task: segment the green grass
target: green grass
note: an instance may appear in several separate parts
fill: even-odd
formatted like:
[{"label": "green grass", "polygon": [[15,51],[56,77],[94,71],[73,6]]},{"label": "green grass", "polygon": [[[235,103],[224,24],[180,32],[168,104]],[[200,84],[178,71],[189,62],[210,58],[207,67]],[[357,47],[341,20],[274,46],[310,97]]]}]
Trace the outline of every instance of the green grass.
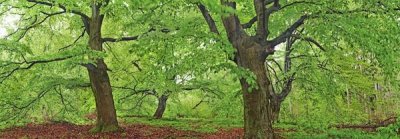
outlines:
[{"label": "green grass", "polygon": [[350,129],[343,130],[345,129],[339,130],[335,129],[331,129],[324,132],[318,133],[313,133],[301,131],[297,132],[293,132],[284,134],[285,137],[291,139],[397,139],[400,137],[394,135],[384,134],[377,132],[366,132],[358,130],[348,130]]},{"label": "green grass", "polygon": [[163,126],[167,126],[182,130],[187,130],[201,132],[208,133],[212,133],[217,131],[222,128],[222,129],[239,128],[243,126],[243,122],[241,120],[223,119],[215,119],[209,120],[209,119],[187,118],[169,118],[157,119],[141,117],[140,118],[136,117],[131,117],[133,118],[125,118],[124,121],[129,124],[132,123],[137,123],[155,126],[161,127]]}]

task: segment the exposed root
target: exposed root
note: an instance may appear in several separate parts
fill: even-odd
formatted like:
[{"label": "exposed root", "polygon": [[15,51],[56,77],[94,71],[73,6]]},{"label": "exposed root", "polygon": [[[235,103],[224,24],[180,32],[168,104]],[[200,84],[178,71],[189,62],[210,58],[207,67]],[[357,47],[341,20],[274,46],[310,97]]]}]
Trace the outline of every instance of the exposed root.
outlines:
[{"label": "exposed root", "polygon": [[391,117],[387,119],[373,124],[366,124],[352,125],[348,124],[348,125],[341,124],[343,125],[337,125],[331,126],[331,128],[334,127],[334,128],[343,129],[359,129],[369,131],[376,131],[377,128],[382,127],[386,127],[390,125],[391,124],[397,123],[396,122],[397,117]]}]

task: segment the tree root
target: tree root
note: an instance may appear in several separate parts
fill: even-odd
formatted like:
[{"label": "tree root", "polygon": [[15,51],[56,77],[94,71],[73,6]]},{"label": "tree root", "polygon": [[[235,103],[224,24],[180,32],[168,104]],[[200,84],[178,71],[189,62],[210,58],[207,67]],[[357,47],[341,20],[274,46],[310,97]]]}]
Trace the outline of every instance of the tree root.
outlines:
[{"label": "tree root", "polygon": [[376,131],[377,128],[382,127],[386,127],[390,125],[396,123],[396,121],[397,117],[390,117],[385,120],[372,124],[365,124],[353,125],[349,124],[345,125],[346,124],[336,125],[330,126],[330,128],[347,129],[360,129],[370,131]]}]

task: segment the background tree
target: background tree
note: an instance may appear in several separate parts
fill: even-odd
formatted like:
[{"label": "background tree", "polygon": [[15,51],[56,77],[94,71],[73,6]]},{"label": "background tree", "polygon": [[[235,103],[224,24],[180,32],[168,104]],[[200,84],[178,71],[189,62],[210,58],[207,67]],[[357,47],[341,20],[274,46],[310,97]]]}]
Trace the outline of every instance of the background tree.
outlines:
[{"label": "background tree", "polygon": [[[134,47],[126,48],[121,48],[121,51],[128,51],[130,56],[124,59],[118,57],[114,57],[117,66],[112,69],[118,69],[115,73],[119,80],[116,88],[130,92],[122,98],[126,99],[135,95],[155,96],[158,102],[157,111],[152,115],[156,118],[161,118],[165,110],[169,96],[175,93],[181,93],[193,90],[210,90],[209,86],[212,84],[202,77],[207,73],[223,70],[220,66],[227,62],[226,57],[222,50],[218,47],[214,47],[216,42],[212,40],[207,33],[201,30],[192,30],[196,26],[201,26],[201,21],[195,22],[184,20],[187,18],[193,18],[190,12],[181,16],[173,16],[173,20],[161,20],[158,24],[166,27],[178,29],[168,34],[153,32],[149,33],[142,37]],[[180,11],[170,11],[166,14],[178,15]],[[188,31],[196,35],[187,35]],[[126,73],[131,75],[128,79]],[[210,39],[207,43],[206,39]]]}]

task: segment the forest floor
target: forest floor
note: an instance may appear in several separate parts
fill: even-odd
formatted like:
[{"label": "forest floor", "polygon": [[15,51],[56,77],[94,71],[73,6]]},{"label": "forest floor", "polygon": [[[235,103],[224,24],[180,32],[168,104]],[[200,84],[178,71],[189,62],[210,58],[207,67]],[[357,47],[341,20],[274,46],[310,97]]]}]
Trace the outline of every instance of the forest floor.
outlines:
[{"label": "forest floor", "polygon": [[[0,139],[7,139],[22,138],[33,139],[40,138],[38,139],[47,138],[82,138],[97,139],[129,138],[152,139],[169,138],[173,139],[188,138],[211,139],[235,139],[242,138],[243,132],[242,124],[240,121],[230,120],[220,120],[190,119],[167,119],[169,118],[162,119],[140,118],[128,118],[131,119],[120,123],[122,129],[120,132],[110,133],[90,133],[89,131],[93,126],[93,124],[87,125],[78,125],[65,122],[40,124],[27,124],[27,125],[0,130]],[[284,133],[293,132],[285,129],[275,129],[278,134],[285,132]]]},{"label": "forest floor", "polygon": [[98,133],[96,134],[88,132],[92,126],[88,125],[77,125],[66,123],[56,123],[54,124],[29,124],[22,127],[18,127],[7,129],[0,133],[0,138],[11,139],[18,138],[35,138],[33,139],[40,138],[91,138],[95,139],[100,138],[134,138],[147,139],[170,138],[202,138],[206,139],[235,138],[240,138],[243,134],[243,130],[240,128],[236,128],[228,130],[221,130],[214,133],[210,133],[200,132],[185,130],[179,130],[172,127],[159,127],[141,124],[122,125],[123,131],[112,133]]},{"label": "forest floor", "polygon": [[[90,133],[89,130],[93,127],[93,123],[89,125],[77,125],[64,122],[58,123],[36,124],[27,124],[27,125],[0,130],[0,139],[29,138],[39,139],[46,138],[87,138],[91,139],[128,138],[152,139],[167,138],[188,138],[211,139],[233,139],[242,138],[243,134],[243,130],[241,121],[222,119],[218,120],[192,119],[174,119],[176,118],[168,119],[169,118],[163,119],[137,118],[138,117],[125,119],[121,123],[122,131],[113,133]],[[335,129],[324,131],[318,131],[314,129],[310,131],[303,130],[291,125],[281,125],[275,127],[275,131],[280,138],[392,138],[394,137],[365,130],[343,129],[339,130]]]}]

